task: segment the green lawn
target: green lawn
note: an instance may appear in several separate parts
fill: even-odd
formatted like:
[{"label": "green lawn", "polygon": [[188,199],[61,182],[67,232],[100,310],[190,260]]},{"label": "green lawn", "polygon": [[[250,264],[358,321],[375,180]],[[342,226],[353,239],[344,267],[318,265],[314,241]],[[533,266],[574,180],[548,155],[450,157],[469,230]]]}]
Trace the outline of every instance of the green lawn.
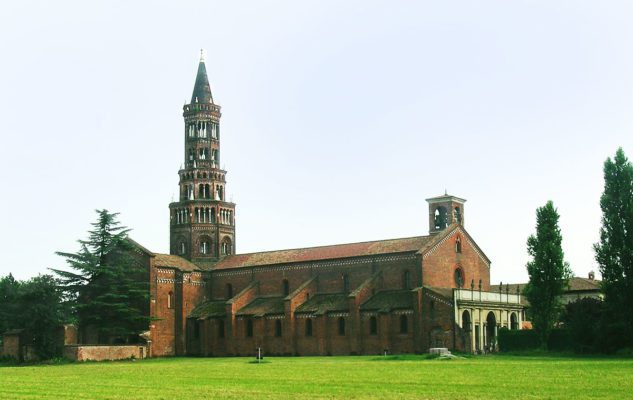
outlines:
[{"label": "green lawn", "polygon": [[418,355],[400,358],[362,357],[319,357],[269,358],[262,364],[254,364],[250,358],[186,358],[156,359],[132,362],[114,362],[14,367],[0,367],[0,398],[5,399],[124,399],[273,398],[360,398],[471,399],[554,398],[579,400],[589,398],[633,398],[633,359],[502,356],[486,356],[455,360],[431,360]]}]

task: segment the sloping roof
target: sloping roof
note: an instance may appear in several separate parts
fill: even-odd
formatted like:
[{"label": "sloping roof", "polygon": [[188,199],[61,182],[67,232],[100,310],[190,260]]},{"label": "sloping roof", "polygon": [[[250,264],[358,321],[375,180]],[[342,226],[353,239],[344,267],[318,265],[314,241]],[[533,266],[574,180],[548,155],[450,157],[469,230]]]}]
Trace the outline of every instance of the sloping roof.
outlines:
[{"label": "sloping roof", "polygon": [[434,287],[428,286],[424,286],[425,289],[434,292],[434,293],[443,297],[451,301],[453,300],[453,289],[451,288]]},{"label": "sloping roof", "polygon": [[585,278],[577,277],[573,277],[569,282],[570,287],[568,291],[586,291],[601,290],[601,280],[592,280]]},{"label": "sloping roof", "polygon": [[158,267],[168,267],[175,268],[179,269],[183,271],[190,271],[199,270],[198,266],[187,260],[181,257],[176,255],[172,255],[156,253],[155,258],[154,265]]},{"label": "sloping roof", "polygon": [[[568,292],[581,291],[597,291],[601,290],[601,280],[591,280],[586,278],[576,277],[572,277],[569,281],[569,285]],[[527,283],[520,283],[518,284],[509,284],[510,288],[510,293],[515,295],[518,285],[520,293],[523,293]],[[490,291],[495,292],[499,291],[499,285],[491,285]],[[506,284],[504,284],[502,289],[505,293],[506,288]]]},{"label": "sloping roof", "polygon": [[313,313],[318,315],[334,311],[348,311],[348,295],[343,293],[339,293],[337,294],[317,294],[301,305],[294,311],[297,313]]},{"label": "sloping roof", "polygon": [[187,318],[203,318],[222,317],[226,315],[226,302],[222,300],[217,301],[206,301],[202,303],[193,309]]},{"label": "sloping roof", "polygon": [[199,63],[195,82],[193,92],[192,91],[191,103],[213,103],[213,100],[208,78],[205,63],[202,57]]},{"label": "sloping roof", "polygon": [[324,260],[392,253],[416,252],[423,248],[426,243],[432,240],[435,236],[420,236],[407,238],[374,241],[305,248],[231,255],[218,262],[213,268],[213,270],[277,264]]},{"label": "sloping roof", "polygon": [[235,315],[242,316],[256,316],[256,317],[268,315],[284,314],[284,297],[261,297],[263,298],[258,298],[239,310]]},{"label": "sloping roof", "polygon": [[389,291],[380,291],[373,296],[366,302],[361,305],[361,310],[371,310],[387,312],[396,309],[409,309],[413,308],[413,296],[411,290],[391,290]]}]

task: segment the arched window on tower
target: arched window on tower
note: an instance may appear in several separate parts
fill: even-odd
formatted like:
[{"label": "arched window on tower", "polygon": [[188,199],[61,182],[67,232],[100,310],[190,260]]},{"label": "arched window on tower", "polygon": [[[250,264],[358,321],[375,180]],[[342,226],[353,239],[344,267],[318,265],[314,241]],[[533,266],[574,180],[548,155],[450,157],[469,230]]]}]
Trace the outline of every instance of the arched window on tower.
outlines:
[{"label": "arched window on tower", "polygon": [[189,151],[189,161],[193,161],[194,159],[194,153],[193,149],[190,148]]},{"label": "arched window on tower", "polygon": [[207,184],[205,186],[205,198],[209,199],[210,198],[211,198],[210,190],[210,186],[211,185]]},{"label": "arched window on tower", "polygon": [[206,197],[204,195],[204,186],[203,184],[199,184],[199,187],[198,198],[202,198]]},{"label": "arched window on tower", "polygon": [[181,241],[179,247],[179,254],[181,255],[185,255],[186,251],[186,245],[184,241]]},{"label": "arched window on tower", "polygon": [[211,253],[211,246],[210,239],[207,237],[203,237],[202,239],[201,237],[199,252],[203,255],[207,255]]},{"label": "arched window on tower", "polygon": [[224,255],[228,255],[232,254],[232,243],[230,239],[231,238],[225,237],[222,242],[222,246],[221,247],[223,256]]},{"label": "arched window on tower", "polygon": [[434,217],[435,229],[437,230],[441,230],[446,228],[447,226],[447,211],[445,207],[441,206],[440,206],[438,207],[437,207],[434,214],[435,218]]},{"label": "arched window on tower", "polygon": [[462,216],[460,207],[456,206],[454,209],[454,221],[460,224],[462,223]]},{"label": "arched window on tower", "polygon": [[216,222],[216,212],[214,207],[213,206],[210,210],[211,216],[210,214],[210,219],[211,223],[215,224]]}]

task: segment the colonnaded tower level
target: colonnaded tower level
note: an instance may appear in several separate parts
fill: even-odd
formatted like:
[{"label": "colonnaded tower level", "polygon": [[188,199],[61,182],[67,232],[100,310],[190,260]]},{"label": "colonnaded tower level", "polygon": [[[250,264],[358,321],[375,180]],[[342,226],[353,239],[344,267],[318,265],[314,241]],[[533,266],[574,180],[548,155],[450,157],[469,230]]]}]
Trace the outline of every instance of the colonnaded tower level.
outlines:
[{"label": "colonnaded tower level", "polygon": [[226,200],[226,171],[220,168],[220,144],[221,132],[220,127],[221,107],[214,103],[205,65],[204,54],[202,50],[190,103],[183,106],[184,128],[184,166],[179,171],[179,201],[170,203],[170,253],[181,256],[203,267],[209,266],[235,251],[235,204]]}]

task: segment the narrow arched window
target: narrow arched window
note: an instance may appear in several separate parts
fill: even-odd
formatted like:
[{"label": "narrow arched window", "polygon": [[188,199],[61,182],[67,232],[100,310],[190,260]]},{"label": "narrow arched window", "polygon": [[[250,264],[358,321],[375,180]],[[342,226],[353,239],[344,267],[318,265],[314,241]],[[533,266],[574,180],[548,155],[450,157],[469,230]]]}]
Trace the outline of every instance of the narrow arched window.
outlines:
[{"label": "narrow arched window", "polygon": [[405,334],[408,333],[408,317],[405,315],[401,315],[400,318],[400,332],[401,334]]},{"label": "narrow arched window", "polygon": [[350,288],[349,277],[349,275],[347,274],[343,274],[342,278],[343,282],[343,291],[344,293],[348,293]]},{"label": "narrow arched window", "polygon": [[375,316],[371,316],[369,322],[369,331],[370,335],[376,335],[377,333],[377,320]]},{"label": "narrow arched window", "polygon": [[339,317],[338,320],[338,333],[340,336],[344,336],[345,334],[345,318],[343,317]]},{"label": "narrow arched window", "polygon": [[275,323],[275,337],[281,337],[282,335],[282,324],[281,320],[276,320]]},{"label": "narrow arched window", "polygon": [[184,255],[186,252],[186,245],[184,241],[182,241],[180,242],[179,251],[180,255]]},{"label": "narrow arched window", "polygon": [[282,283],[283,296],[288,296],[289,294],[290,289],[289,288],[289,283],[287,279],[284,279]]},{"label": "narrow arched window", "polygon": [[461,253],[462,251],[462,249],[461,238],[458,236],[455,241],[455,249],[456,253]]},{"label": "narrow arched window", "polygon": [[457,268],[456,268],[454,272],[454,276],[455,284],[457,288],[462,288],[464,284],[465,280],[464,274],[463,270],[459,267]]},{"label": "narrow arched window", "polygon": [[225,336],[225,326],[224,321],[223,319],[219,319],[217,325],[218,333],[218,337],[220,338],[224,338]]},{"label": "narrow arched window", "polygon": [[305,336],[310,337],[311,337],[313,333],[312,324],[312,319],[309,318],[305,320]]},{"label": "narrow arched window", "polygon": [[246,337],[253,337],[253,321],[250,319],[248,319],[246,325]]},{"label": "narrow arched window", "polygon": [[227,299],[231,299],[233,296],[233,289],[232,284],[228,283],[226,285],[226,297]]},{"label": "narrow arched window", "polygon": [[410,272],[409,270],[405,270],[403,274],[403,289],[411,289],[411,279]]},{"label": "narrow arched window", "polygon": [[174,295],[172,291],[171,290],[168,294],[167,299],[167,305],[168,309],[173,309],[174,307]]},{"label": "narrow arched window", "polygon": [[460,224],[462,223],[462,218],[461,211],[460,207],[457,207],[457,205],[454,209],[454,217],[456,222]]}]

